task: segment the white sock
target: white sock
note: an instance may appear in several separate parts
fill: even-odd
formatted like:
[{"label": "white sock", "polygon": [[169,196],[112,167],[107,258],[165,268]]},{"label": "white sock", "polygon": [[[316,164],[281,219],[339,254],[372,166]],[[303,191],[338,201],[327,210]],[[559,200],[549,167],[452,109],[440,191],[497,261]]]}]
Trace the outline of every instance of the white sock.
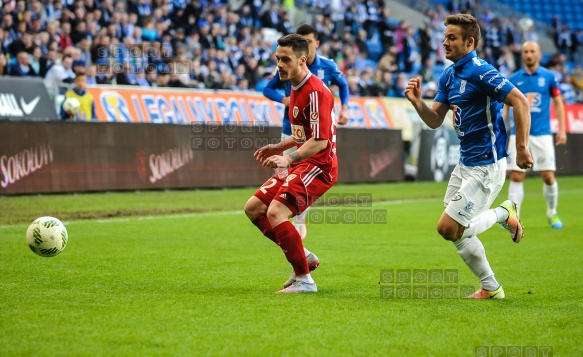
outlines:
[{"label": "white sock", "polygon": [[469,238],[473,236],[476,236],[481,233],[492,227],[498,220],[497,215],[494,209],[491,209],[482,213],[476,217],[470,222],[469,227],[465,229],[463,234],[460,239]]},{"label": "white sock", "polygon": [[547,216],[550,217],[556,214],[556,210],[558,205],[558,185],[556,180],[553,185],[549,185],[543,184],[543,194],[545,198],[547,205]]},{"label": "white sock", "polygon": [[494,291],[500,286],[494,277],[494,274],[487,260],[484,247],[481,241],[475,236],[468,238],[461,238],[454,242],[460,256],[475,276],[479,278],[483,289],[490,291]]},{"label": "white sock", "polygon": [[518,182],[510,181],[508,195],[508,199],[509,199],[517,205],[517,210],[519,214],[522,202],[524,198],[524,187],[523,182]]},{"label": "white sock", "polygon": [[310,254],[312,253],[304,247],[304,249],[303,247],[306,257]]},{"label": "white sock", "polygon": [[309,274],[304,275],[296,276],[296,280],[297,280],[312,284],[314,283],[314,281],[311,276],[311,274],[307,273]]}]

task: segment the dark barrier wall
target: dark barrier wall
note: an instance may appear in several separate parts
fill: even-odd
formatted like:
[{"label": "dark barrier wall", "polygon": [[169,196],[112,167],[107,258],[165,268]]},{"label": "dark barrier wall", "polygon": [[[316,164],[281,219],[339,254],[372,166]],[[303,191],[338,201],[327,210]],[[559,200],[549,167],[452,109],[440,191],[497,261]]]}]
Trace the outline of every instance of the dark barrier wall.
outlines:
[{"label": "dark barrier wall", "polygon": [[[424,181],[448,181],[451,173],[459,160],[459,141],[454,130],[443,126],[436,130],[422,130],[418,162],[417,180]],[[555,146],[555,150],[557,166],[556,175],[579,175],[583,174],[583,139],[583,134],[567,134],[568,140],[566,145],[559,146]],[[529,170],[526,175],[530,176],[539,174]]]},{"label": "dark barrier wall", "polygon": [[38,78],[8,77],[0,77],[0,118],[4,119],[19,120],[56,120],[58,116],[55,109],[55,105],[50,99],[42,79]]},{"label": "dark barrier wall", "polygon": [[[0,142],[0,194],[67,192],[177,188],[257,186],[266,181],[272,174],[272,170],[260,166],[253,158],[255,148],[271,142],[279,142],[281,129],[276,127],[204,126],[75,122],[51,122],[43,123],[21,122],[0,122],[0,130],[4,139]],[[345,182],[374,182],[399,181],[403,179],[402,141],[400,131],[347,129],[338,131],[338,155],[340,159],[340,181]]]}]

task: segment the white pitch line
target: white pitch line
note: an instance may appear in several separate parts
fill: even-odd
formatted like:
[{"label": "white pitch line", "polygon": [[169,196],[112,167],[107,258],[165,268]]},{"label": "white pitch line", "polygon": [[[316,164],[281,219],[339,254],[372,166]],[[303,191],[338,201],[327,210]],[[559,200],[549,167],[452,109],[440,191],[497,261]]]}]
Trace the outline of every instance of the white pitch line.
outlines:
[{"label": "white pitch line", "polygon": [[[155,215],[132,217],[126,217],[110,218],[90,220],[79,220],[63,222],[66,225],[93,222],[105,224],[112,223],[118,223],[147,220],[170,219],[175,219],[199,217],[208,217],[244,214],[244,210],[238,210],[234,211],[221,211],[209,212],[189,213],[160,215]],[[382,206],[406,204],[424,201],[428,201],[443,200],[440,196],[439,198],[424,198],[416,199],[390,200],[373,202],[372,207],[377,206]],[[573,189],[560,192],[561,195],[568,194],[578,194],[583,193],[583,190],[579,189]],[[21,224],[9,225],[0,225],[0,229],[4,229],[13,228],[21,226],[26,227],[28,224],[19,223]],[[315,207],[312,209],[327,208],[332,208],[330,207]],[[359,207],[363,208],[372,206],[356,206],[355,208]],[[354,207],[340,207],[343,208],[352,208]]]}]

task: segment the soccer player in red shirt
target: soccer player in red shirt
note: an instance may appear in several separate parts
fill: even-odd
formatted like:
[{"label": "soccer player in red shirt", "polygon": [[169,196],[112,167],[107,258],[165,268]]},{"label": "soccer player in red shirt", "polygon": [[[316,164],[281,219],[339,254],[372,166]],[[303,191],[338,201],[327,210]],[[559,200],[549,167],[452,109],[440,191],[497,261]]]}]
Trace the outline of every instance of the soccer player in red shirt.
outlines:
[{"label": "soccer player in red shirt", "polygon": [[[264,235],[280,246],[295,272],[279,293],[316,292],[317,288],[311,276],[300,234],[288,219],[304,211],[337,182],[338,169],[335,144],[336,134],[336,126],[334,118],[334,96],[317,76],[311,74],[306,65],[309,50],[308,43],[300,34],[289,34],[278,39],[278,46],[275,53],[280,80],[289,80],[292,85],[289,108],[289,115],[292,128],[292,136],[278,144],[270,144],[258,149],[253,156],[264,166],[272,168],[287,168],[282,172],[274,175],[258,189],[245,205],[245,212],[253,224],[257,226]],[[282,152],[294,146],[298,149],[287,156],[282,156]]]}]

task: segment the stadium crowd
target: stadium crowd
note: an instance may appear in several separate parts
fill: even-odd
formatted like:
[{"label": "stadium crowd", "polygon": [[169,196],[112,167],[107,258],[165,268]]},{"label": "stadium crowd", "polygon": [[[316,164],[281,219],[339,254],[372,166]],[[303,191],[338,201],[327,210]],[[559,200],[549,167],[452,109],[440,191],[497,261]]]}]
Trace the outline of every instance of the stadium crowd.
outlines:
[{"label": "stadium crowd", "polygon": [[[425,12],[426,20],[418,29],[405,20],[397,21],[382,0],[295,0],[284,0],[283,4],[261,0],[244,0],[236,3],[225,0],[48,0],[38,1],[5,0],[0,11],[0,75],[43,77],[49,90],[56,90],[61,83],[73,83],[76,72],[82,71],[87,74],[88,84],[120,84],[147,87],[175,87],[245,91],[252,90],[261,91],[274,70],[273,54],[278,34],[295,32],[294,19],[301,17],[302,21],[313,25],[321,32],[319,54],[335,60],[346,77],[353,96],[380,96],[403,97],[403,91],[410,76],[420,74],[423,79],[426,98],[434,98],[440,71],[447,65],[441,44],[444,29],[443,20],[448,13],[472,11],[461,6],[446,8],[439,4]],[[479,55],[507,75],[520,67],[520,46],[523,41],[538,39],[535,30],[521,28],[516,18],[497,18],[486,8],[473,15],[480,19],[483,39],[479,47]],[[578,51],[576,43],[583,42],[583,30],[569,37],[568,46],[560,47],[561,52],[551,57],[547,64],[559,80],[567,103],[583,100],[583,71],[580,66],[568,65]]]}]

